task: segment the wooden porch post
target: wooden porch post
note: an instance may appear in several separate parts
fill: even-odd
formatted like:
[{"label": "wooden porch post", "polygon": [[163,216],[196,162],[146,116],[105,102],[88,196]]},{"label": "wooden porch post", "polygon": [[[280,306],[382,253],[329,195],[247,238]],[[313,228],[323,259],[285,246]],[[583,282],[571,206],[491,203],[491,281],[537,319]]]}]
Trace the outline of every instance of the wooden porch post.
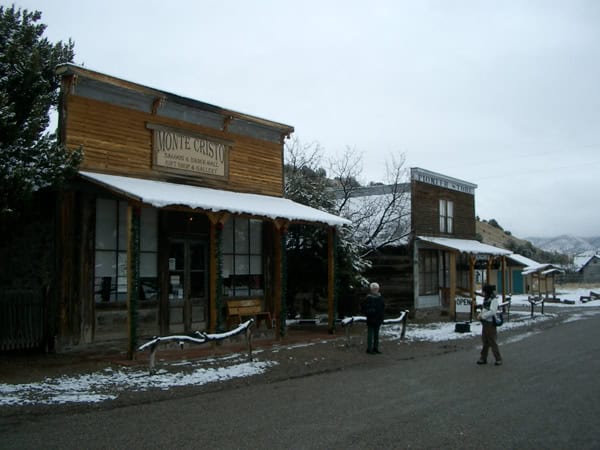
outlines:
[{"label": "wooden porch post", "polygon": [[452,319],[455,320],[456,318],[456,307],[455,303],[456,287],[456,252],[450,252],[449,257],[449,290],[450,310],[452,315]]},{"label": "wooden porch post", "polygon": [[276,324],[275,327],[275,334],[276,338],[281,338],[283,333],[282,332],[285,322],[282,321],[282,304],[284,300],[283,297],[283,267],[283,251],[285,251],[282,241],[285,231],[286,223],[280,220],[276,220],[274,223],[273,244],[273,258],[274,262],[273,267],[273,280],[272,284],[274,316]]},{"label": "wooden porch post", "polygon": [[506,281],[505,272],[506,264],[506,260],[505,256],[501,256],[501,266],[502,274],[501,272],[502,292],[502,302],[504,302],[506,297]]},{"label": "wooden porch post", "polygon": [[329,227],[328,232],[328,323],[329,331],[332,335],[335,331],[335,244],[335,227]]},{"label": "wooden porch post", "polygon": [[475,290],[475,267],[476,257],[472,253],[469,257],[469,286],[471,301],[471,308],[472,316],[476,315],[475,314],[476,299]]},{"label": "wooden porch post", "polygon": [[489,256],[487,261],[486,274],[486,284],[490,285],[491,272],[491,268],[493,260],[493,256]]},{"label": "wooden porch post", "polygon": [[218,294],[217,292],[218,263],[218,246],[217,231],[218,222],[213,221],[210,217],[209,226],[209,312],[209,329],[211,333],[216,333],[218,312],[217,298]]},{"label": "wooden porch post", "polygon": [[219,324],[220,312],[221,305],[219,300],[221,292],[219,292],[219,278],[221,275],[219,272],[219,253],[221,249],[219,248],[220,242],[219,235],[222,231],[224,223],[228,215],[225,213],[207,213],[209,220],[209,313],[209,329],[211,333],[215,333]]},{"label": "wooden porch post", "polygon": [[139,272],[140,270],[140,207],[128,203],[127,212],[127,310],[128,336],[128,347],[127,354],[129,359],[133,359],[137,343],[138,309],[140,282]]}]

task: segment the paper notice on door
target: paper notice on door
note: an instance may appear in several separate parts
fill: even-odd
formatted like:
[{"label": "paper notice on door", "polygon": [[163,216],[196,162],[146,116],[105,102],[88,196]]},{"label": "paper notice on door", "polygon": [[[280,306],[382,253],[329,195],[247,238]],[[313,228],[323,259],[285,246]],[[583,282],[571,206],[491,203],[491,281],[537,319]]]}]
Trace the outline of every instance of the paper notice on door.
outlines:
[{"label": "paper notice on door", "polygon": [[172,270],[176,270],[176,258],[169,258],[168,263],[169,261],[169,270],[174,271]]},{"label": "paper notice on door", "polygon": [[170,278],[170,283],[172,286],[176,286],[180,285],[180,276],[178,275],[171,275]]},{"label": "paper notice on door", "polygon": [[183,299],[183,289],[178,289],[178,299]]}]

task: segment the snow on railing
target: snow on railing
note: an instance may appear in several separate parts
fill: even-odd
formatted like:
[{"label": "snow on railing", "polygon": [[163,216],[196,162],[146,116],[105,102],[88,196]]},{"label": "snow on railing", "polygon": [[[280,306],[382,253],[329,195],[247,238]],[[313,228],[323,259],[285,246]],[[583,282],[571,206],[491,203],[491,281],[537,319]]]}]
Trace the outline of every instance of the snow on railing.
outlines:
[{"label": "snow on railing", "polygon": [[155,363],[156,351],[160,343],[175,342],[183,349],[184,343],[203,344],[210,342],[220,341],[240,334],[245,333],[248,347],[248,359],[252,362],[252,340],[251,327],[254,322],[254,318],[249,320],[241,324],[235,329],[222,333],[211,334],[197,331],[190,335],[175,335],[159,337],[155,336],[149,341],[138,347],[137,351],[150,350],[149,367],[151,373],[155,373]]},{"label": "snow on railing", "polygon": [[541,305],[541,314],[544,314],[544,308],[545,298],[542,296],[528,296],[528,302],[530,303],[531,307],[531,316],[533,319],[534,315],[534,310],[535,306]]},{"label": "snow on railing", "polygon": [[[406,310],[401,313],[399,317],[390,319],[385,319],[382,325],[402,324],[401,339],[404,339],[406,331],[407,320],[409,311]],[[346,333],[347,345],[350,339],[349,334],[349,330],[351,325],[355,323],[366,323],[367,319],[365,316],[354,316],[350,317],[346,317],[341,320],[341,325],[346,328]]]}]

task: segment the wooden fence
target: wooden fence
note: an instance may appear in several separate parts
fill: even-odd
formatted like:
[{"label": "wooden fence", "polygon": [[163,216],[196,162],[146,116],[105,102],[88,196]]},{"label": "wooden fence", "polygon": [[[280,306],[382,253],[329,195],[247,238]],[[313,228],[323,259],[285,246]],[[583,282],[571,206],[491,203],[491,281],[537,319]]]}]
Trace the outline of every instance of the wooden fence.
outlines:
[{"label": "wooden fence", "polygon": [[41,291],[22,289],[1,289],[0,294],[0,351],[35,349],[42,347],[45,343],[46,332],[45,321],[44,300]]}]

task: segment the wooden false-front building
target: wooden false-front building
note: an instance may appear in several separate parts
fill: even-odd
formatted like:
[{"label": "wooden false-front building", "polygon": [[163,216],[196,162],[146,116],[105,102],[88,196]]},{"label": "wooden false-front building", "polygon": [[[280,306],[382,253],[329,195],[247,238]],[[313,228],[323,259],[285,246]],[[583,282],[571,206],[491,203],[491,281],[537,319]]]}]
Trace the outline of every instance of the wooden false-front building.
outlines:
[{"label": "wooden false-front building", "polygon": [[[283,198],[283,142],[293,131],[292,127],[182,97],[72,65],[62,65],[57,70],[62,79],[62,97],[59,114],[59,138],[69,149],[83,148],[84,156],[78,176],[62,191],[58,202],[57,259],[58,344],[68,345],[87,344],[105,340],[190,332],[198,330],[216,331],[227,328],[227,302],[232,299],[259,300],[262,310],[270,313],[278,333],[285,325],[282,308],[282,244],[288,224],[296,221],[329,227],[331,260],[334,229],[349,221],[287,200]],[[328,276],[333,287],[333,261]],[[334,304],[330,288],[330,305]],[[334,320],[331,306],[330,323]]]},{"label": "wooden false-front building", "polygon": [[[476,185],[462,180],[421,168],[411,168],[411,180],[400,188],[410,199],[410,223],[406,240],[381,248],[370,256],[373,265],[367,276],[370,280],[378,281],[385,295],[387,313],[396,314],[405,307],[423,315],[431,311],[440,311],[456,318],[456,299],[474,306],[477,286],[474,270],[481,267],[486,273],[485,279],[491,281],[491,270],[494,264],[505,265],[504,258],[510,251],[481,243],[476,240],[475,193]],[[382,185],[357,190],[357,196],[381,195]]]}]

